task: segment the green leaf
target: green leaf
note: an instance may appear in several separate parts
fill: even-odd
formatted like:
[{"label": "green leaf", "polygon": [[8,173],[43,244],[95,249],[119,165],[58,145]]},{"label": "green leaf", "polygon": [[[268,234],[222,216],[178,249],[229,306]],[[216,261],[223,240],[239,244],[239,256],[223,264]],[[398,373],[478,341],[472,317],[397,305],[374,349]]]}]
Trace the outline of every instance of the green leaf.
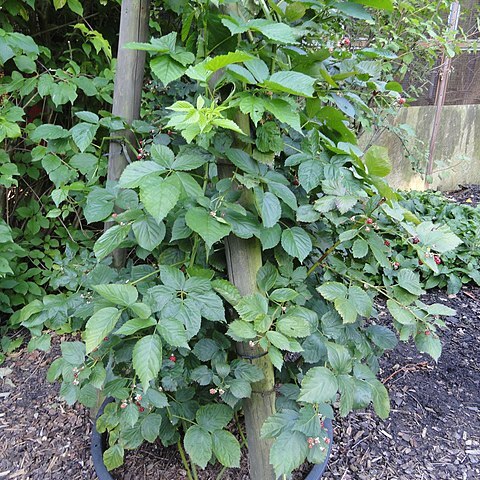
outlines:
[{"label": "green leaf", "polygon": [[276,92],[283,92],[294,95],[306,97],[312,97],[314,92],[315,78],[309,76],[295,71],[285,71],[281,72],[277,72],[270,76],[270,78],[264,82],[263,86]]},{"label": "green leaf", "polygon": [[252,339],[256,338],[257,334],[255,330],[253,325],[242,320],[235,320],[230,323],[227,333],[230,337],[237,341],[243,341]]},{"label": "green leaf", "polygon": [[76,13],[78,15],[83,16],[83,8],[79,0],[67,0],[68,6],[72,12]]},{"label": "green leaf", "polygon": [[133,334],[140,330],[153,326],[157,326],[157,321],[151,317],[145,319],[137,318],[130,320],[124,323],[115,333],[117,335],[124,335],[128,336]]},{"label": "green leaf", "polygon": [[141,382],[144,393],[149,389],[149,382],[157,377],[161,367],[162,359],[162,343],[159,335],[155,334],[151,335],[148,335],[140,339],[135,345],[132,357],[133,367]]},{"label": "green leaf", "polygon": [[306,231],[299,227],[294,227],[283,230],[281,240],[282,248],[291,256],[299,259],[302,263],[312,250],[312,242]]},{"label": "green leaf", "polygon": [[390,11],[393,11],[393,1],[391,0],[354,0],[356,4],[357,3],[374,8]]},{"label": "green leaf", "polygon": [[281,122],[286,124],[292,127],[295,131],[301,132],[300,115],[292,105],[291,103],[285,100],[281,99],[270,99],[264,103],[264,107]]},{"label": "green leaf", "polygon": [[371,299],[367,293],[358,286],[349,286],[349,301],[353,303],[358,314],[362,316],[367,318],[371,316],[373,307],[373,303]]},{"label": "green leaf", "polygon": [[212,280],[211,284],[214,290],[219,294],[229,303],[233,306],[237,305],[240,301],[242,297],[241,296],[239,291],[237,287],[232,284],[228,281],[223,279],[217,279],[213,281]]},{"label": "green leaf", "polygon": [[152,71],[159,80],[166,86],[173,81],[178,79],[185,73],[186,69],[182,64],[174,60],[168,55],[162,55],[153,58],[150,62],[150,66]]},{"label": "green leaf", "polygon": [[397,345],[398,341],[395,333],[388,328],[383,326],[377,325],[370,325],[366,330],[367,335],[368,335],[375,345],[383,349],[393,349]]},{"label": "green leaf", "polygon": [[150,154],[152,159],[162,167],[165,169],[171,169],[175,158],[174,153],[168,147],[163,145],[156,144],[151,147]]},{"label": "green leaf", "polygon": [[212,456],[212,437],[205,429],[197,425],[193,425],[187,429],[184,439],[184,446],[186,451],[194,463],[204,469]]},{"label": "green leaf", "polygon": [[184,324],[180,320],[173,318],[162,318],[158,323],[157,330],[167,343],[175,347],[180,347],[190,349],[188,342],[188,338],[186,330]]},{"label": "green leaf", "polygon": [[197,422],[201,427],[210,432],[224,428],[232,420],[233,414],[233,410],[228,406],[224,404],[211,404],[200,407],[197,411],[196,416]]},{"label": "green leaf", "polygon": [[324,176],[324,171],[322,163],[316,159],[311,159],[313,160],[308,160],[301,163],[298,170],[298,177],[300,185],[305,189],[307,193],[319,186]]},{"label": "green leaf", "polygon": [[212,442],[213,452],[220,463],[226,467],[231,467],[240,468],[240,456],[241,454],[239,442],[230,432],[223,430],[217,430],[212,433]]},{"label": "green leaf", "polygon": [[335,8],[348,16],[362,20],[372,21],[373,19],[372,17],[365,8],[357,4],[350,2],[338,2],[334,4]]},{"label": "green leaf", "polygon": [[86,346],[86,353],[89,353],[99,346],[104,339],[114,328],[117,322],[120,317],[121,313],[117,308],[111,307],[106,307],[96,312],[87,322],[84,335],[84,339]]},{"label": "green leaf", "polygon": [[239,315],[241,319],[246,321],[251,322],[255,321],[258,317],[263,315],[268,312],[268,301],[265,296],[258,293],[254,293],[256,294],[249,295],[242,298],[235,307],[235,309]]},{"label": "green leaf", "polygon": [[300,466],[304,462],[308,452],[308,443],[305,436],[299,432],[283,432],[274,442],[270,450],[270,457],[269,455],[270,464],[274,467],[276,478],[281,477],[283,475],[289,475],[292,471]]},{"label": "green leaf", "polygon": [[388,392],[383,384],[378,380],[374,378],[370,379],[365,379],[371,389],[373,403],[374,409],[377,414],[380,418],[385,419],[389,417],[390,411],[390,403],[389,399]]},{"label": "green leaf", "polygon": [[337,298],[334,302],[335,308],[342,318],[344,323],[354,323],[357,318],[357,309],[355,303],[349,299],[343,298]]},{"label": "green leaf", "polygon": [[158,223],[150,216],[146,216],[135,221],[132,225],[132,229],[139,246],[148,251],[152,251],[159,246],[165,237],[166,231],[164,222]]},{"label": "green leaf", "polygon": [[152,444],[158,438],[161,424],[162,420],[162,416],[154,413],[150,413],[142,420],[140,430],[141,428],[141,433],[143,438]]},{"label": "green leaf", "polygon": [[178,201],[180,196],[180,190],[174,178],[170,177],[164,180],[160,178],[152,177],[147,177],[142,182],[140,186],[140,199],[148,213],[154,218],[157,223],[160,223],[173,208],[174,208]]},{"label": "green leaf", "polygon": [[319,437],[322,433],[321,419],[319,417],[318,413],[312,405],[308,405],[300,409],[298,420],[297,420],[292,428],[293,431],[298,431],[302,433],[308,437]]},{"label": "green leaf", "polygon": [[392,167],[389,158],[388,151],[387,147],[371,146],[364,156],[364,161],[368,169],[368,172],[372,175],[383,177],[387,176],[391,171]]},{"label": "green leaf", "polygon": [[157,408],[164,408],[168,406],[169,404],[168,400],[165,394],[166,393],[160,392],[154,388],[149,388],[145,396],[147,401]]},{"label": "green leaf", "polygon": [[437,362],[442,352],[442,346],[440,340],[437,335],[434,334],[428,330],[418,333],[415,337],[415,343],[418,350],[422,353],[426,353],[430,355]]},{"label": "green leaf", "polygon": [[94,246],[94,253],[98,260],[101,260],[109,254],[118,247],[120,246],[127,236],[130,230],[130,225],[115,225],[107,230],[97,241]]},{"label": "green leaf", "polygon": [[90,146],[93,140],[98,129],[98,125],[94,124],[86,123],[79,123],[70,129],[70,132],[75,143],[78,147],[82,153]]},{"label": "green leaf", "polygon": [[269,296],[269,297],[271,301],[280,302],[285,302],[290,301],[294,299],[299,295],[295,290],[288,288],[281,288],[273,291]]},{"label": "green leaf", "polygon": [[217,242],[229,234],[231,229],[230,225],[221,222],[211,215],[210,215],[208,211],[200,207],[196,207],[187,211],[185,218],[187,226],[200,235],[209,249]]},{"label": "green leaf", "polygon": [[282,212],[280,203],[277,197],[268,191],[267,193],[263,194],[261,204],[261,216],[263,223],[264,227],[268,228],[272,227],[277,224],[280,219]]},{"label": "green leaf", "polygon": [[288,315],[281,316],[277,321],[276,326],[279,331],[285,335],[289,337],[302,337],[300,338],[307,337],[311,332],[311,327],[308,321],[301,317],[292,315]]},{"label": "green leaf", "polygon": [[333,301],[339,298],[346,298],[347,294],[347,288],[342,284],[338,282],[326,282],[319,287],[317,287],[317,291],[328,301]]},{"label": "green leaf", "polygon": [[33,142],[39,142],[43,140],[53,140],[62,138],[66,138],[70,136],[70,132],[66,130],[62,127],[58,125],[48,124],[42,124],[30,133],[30,137]]},{"label": "green leaf", "polygon": [[141,185],[144,178],[149,176],[153,174],[157,174],[160,172],[164,172],[166,168],[164,168],[156,162],[152,161],[135,161],[127,166],[122,173],[119,181],[119,185],[124,188],[133,188],[137,187]]},{"label": "green leaf", "polygon": [[369,247],[368,248],[368,243],[363,239],[360,238],[355,240],[352,247],[352,253],[354,258],[361,258],[365,257],[368,253]]},{"label": "green leaf", "polygon": [[398,285],[410,293],[414,295],[419,296],[425,293],[425,292],[422,288],[420,280],[420,275],[408,269],[401,269],[398,273],[397,281]]},{"label": "green leaf", "polygon": [[351,372],[352,366],[352,359],[350,354],[348,350],[345,346],[338,344],[327,342],[327,348],[328,360],[333,369],[336,374],[347,374]]},{"label": "green leaf", "polygon": [[395,301],[390,299],[391,300],[387,300],[387,307],[394,319],[403,325],[415,325],[417,322],[416,318],[412,312],[407,308]]},{"label": "green leaf", "polygon": [[249,29],[257,31],[269,39],[276,43],[295,44],[297,36],[299,36],[295,29],[286,24],[269,20],[260,19],[249,20],[248,25]]},{"label": "green leaf", "polygon": [[180,147],[179,152],[171,167],[172,169],[177,170],[182,170],[186,171],[193,170],[202,166],[208,162],[213,160],[212,155],[207,151],[202,148],[197,146],[188,145]]},{"label": "green leaf", "polygon": [[86,351],[85,346],[82,342],[75,341],[73,342],[62,342],[61,345],[62,356],[69,364],[77,366],[84,364]]},{"label": "green leaf", "polygon": [[91,223],[101,221],[108,217],[113,211],[115,203],[115,197],[113,194],[102,188],[94,187],[89,193],[86,200],[86,204],[84,210],[84,216],[88,223]]},{"label": "green leaf", "polygon": [[121,445],[117,444],[106,450],[103,454],[103,461],[106,467],[109,471],[121,466],[123,463],[124,453],[124,449]]},{"label": "green leaf", "polygon": [[138,298],[138,294],[137,290],[133,285],[123,284],[105,284],[103,285],[99,285],[93,286],[93,289],[100,295],[115,305],[128,306],[136,302]]},{"label": "green leaf", "polygon": [[309,403],[316,403],[331,402],[336,394],[338,389],[338,385],[337,380],[333,373],[328,369],[324,367],[314,367],[307,372],[302,381],[300,395],[298,400]]},{"label": "green leaf", "polygon": [[254,57],[246,52],[240,51],[233,52],[229,52],[228,54],[222,55],[217,56],[211,60],[210,60],[205,63],[205,67],[213,72],[232,64],[237,63],[241,63],[248,60],[252,60]]}]

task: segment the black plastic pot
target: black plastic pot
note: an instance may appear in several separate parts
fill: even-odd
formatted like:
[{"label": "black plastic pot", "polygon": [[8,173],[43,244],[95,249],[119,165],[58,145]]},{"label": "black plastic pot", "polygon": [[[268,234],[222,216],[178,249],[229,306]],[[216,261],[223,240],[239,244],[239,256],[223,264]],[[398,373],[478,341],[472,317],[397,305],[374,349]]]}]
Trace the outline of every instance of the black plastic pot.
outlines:
[{"label": "black plastic pot", "polygon": [[[96,421],[92,429],[92,433],[91,454],[95,470],[99,480],[115,480],[106,468],[103,461],[103,454],[106,444],[106,434],[101,434],[96,430]],[[325,426],[327,430],[327,434],[330,441],[325,462],[321,464],[315,465],[305,479],[306,480],[320,480],[327,466],[330,457],[333,441],[333,427],[331,419],[326,419]],[[103,414],[105,406],[113,400],[112,398],[107,398],[103,403],[98,413],[97,418]]]}]

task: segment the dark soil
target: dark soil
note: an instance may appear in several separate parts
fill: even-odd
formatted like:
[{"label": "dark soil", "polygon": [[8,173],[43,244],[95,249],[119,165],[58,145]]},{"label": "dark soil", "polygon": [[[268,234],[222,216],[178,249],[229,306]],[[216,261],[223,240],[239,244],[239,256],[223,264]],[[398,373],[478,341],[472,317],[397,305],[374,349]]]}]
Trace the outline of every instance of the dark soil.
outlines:
[{"label": "dark soil", "polygon": [[457,201],[457,202],[469,204],[475,208],[480,202],[480,185],[466,185],[464,186],[460,186],[458,190],[444,193],[447,198]]}]

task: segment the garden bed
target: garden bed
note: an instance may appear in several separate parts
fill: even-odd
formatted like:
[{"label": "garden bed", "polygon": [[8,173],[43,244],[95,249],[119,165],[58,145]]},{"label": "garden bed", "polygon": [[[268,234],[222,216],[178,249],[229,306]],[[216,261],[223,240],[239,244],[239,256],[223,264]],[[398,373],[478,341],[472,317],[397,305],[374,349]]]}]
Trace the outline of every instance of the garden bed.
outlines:
[{"label": "garden bed", "polygon": [[[480,345],[480,288],[467,286],[455,297],[449,298],[442,292],[430,292],[424,299],[427,303],[442,302],[457,310],[457,316],[447,319],[447,329],[442,333],[443,352],[437,366],[429,357],[417,353],[414,346],[401,344],[382,360],[382,377],[391,393],[392,412],[388,420],[382,421],[371,411],[353,413],[346,418],[336,420],[334,448],[326,479],[350,480],[474,479],[480,477]],[[95,479],[89,454],[90,422],[87,411],[79,407],[68,407],[57,398],[58,386],[46,383],[45,376],[49,364],[60,352],[56,345],[50,353],[20,351],[8,359],[1,367],[0,392],[0,478],[38,480]],[[185,472],[178,465],[172,452],[149,445],[129,454],[118,478],[124,480],[179,480],[185,478]],[[232,470],[224,479],[247,479],[247,474]],[[215,478],[218,468],[200,477],[204,480]]]}]

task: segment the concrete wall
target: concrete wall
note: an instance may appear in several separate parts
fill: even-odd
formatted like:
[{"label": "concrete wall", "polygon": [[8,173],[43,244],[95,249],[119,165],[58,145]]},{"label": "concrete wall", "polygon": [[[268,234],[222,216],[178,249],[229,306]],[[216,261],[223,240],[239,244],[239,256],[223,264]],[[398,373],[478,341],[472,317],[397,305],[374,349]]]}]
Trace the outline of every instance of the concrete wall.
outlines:
[{"label": "concrete wall", "polygon": [[[452,190],[463,184],[480,183],[480,105],[460,105],[456,106],[444,106],[442,110],[441,123],[434,158],[434,164],[433,187],[441,190]],[[404,146],[396,135],[386,131],[374,140],[374,144],[386,146],[389,150],[390,156],[394,169],[389,177],[390,184],[395,187],[403,189],[424,189],[424,181],[422,176],[414,172]],[[416,156],[423,156],[420,161],[423,165],[422,171],[425,170],[435,111],[436,106],[410,107],[402,108],[394,121],[395,125],[407,124],[413,129],[421,143],[417,144]],[[371,139],[367,136],[360,141],[363,145]]]}]

